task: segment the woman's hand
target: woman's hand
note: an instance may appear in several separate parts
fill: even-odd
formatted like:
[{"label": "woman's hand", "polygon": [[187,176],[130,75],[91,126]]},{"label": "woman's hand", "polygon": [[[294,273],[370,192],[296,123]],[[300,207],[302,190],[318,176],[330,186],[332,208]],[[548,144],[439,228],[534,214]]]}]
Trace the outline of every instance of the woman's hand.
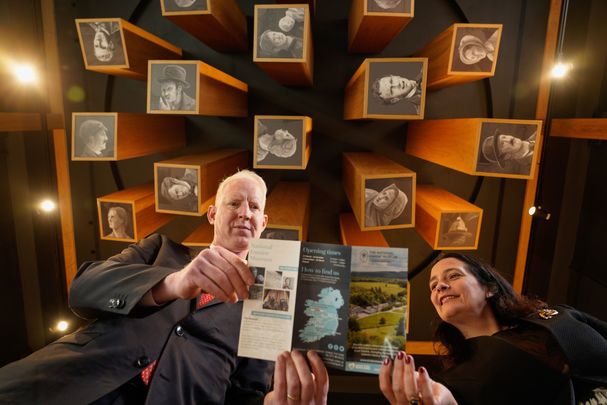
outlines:
[{"label": "woman's hand", "polygon": [[450,390],[443,385],[432,380],[428,374],[426,369],[421,367],[416,371],[413,357],[401,351],[399,352],[394,360],[389,358],[385,360],[380,370],[379,378],[380,388],[382,392],[391,404],[403,405],[407,404],[440,405],[458,405]]},{"label": "woman's hand", "polygon": [[321,359],[316,352],[310,351],[307,352],[307,357],[309,361],[310,367],[301,353],[297,350],[290,352],[284,352],[279,355],[276,361],[274,376],[274,390],[266,395],[264,401],[264,405],[286,404],[289,405],[299,404],[314,405],[323,405],[327,403],[327,399],[329,384],[329,379],[327,371]]}]

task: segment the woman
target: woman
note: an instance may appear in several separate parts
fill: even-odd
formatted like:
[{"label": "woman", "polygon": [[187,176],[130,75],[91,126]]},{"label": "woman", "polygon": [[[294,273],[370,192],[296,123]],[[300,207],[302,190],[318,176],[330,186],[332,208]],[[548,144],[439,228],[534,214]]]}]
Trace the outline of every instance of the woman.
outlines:
[{"label": "woman", "polygon": [[261,50],[269,57],[299,58],[303,58],[303,39],[292,35],[285,35],[284,33],[268,29],[260,35],[259,45]]},{"label": "woman", "polygon": [[196,169],[185,169],[184,175],[180,178],[170,177],[166,177],[161,181],[160,193],[163,198],[163,202],[167,207],[161,207],[164,209],[169,209],[183,211],[189,211],[194,212],[198,211],[198,182]]},{"label": "woman", "polygon": [[270,154],[280,158],[288,158],[294,155],[297,149],[297,140],[288,130],[278,129],[272,134],[267,133],[267,127],[260,123],[259,133],[263,133],[258,138],[257,159],[257,163],[263,160]]},{"label": "woman", "polygon": [[121,239],[132,239],[132,236],[128,235],[126,231],[129,219],[127,212],[123,207],[114,206],[108,209],[108,226],[113,231],[105,236],[107,237]]},{"label": "woman", "polygon": [[548,307],[543,302],[522,296],[514,291],[511,285],[490,267],[462,254],[447,253],[440,256],[433,265],[430,280],[431,300],[441,320],[436,333],[437,340],[443,345],[445,370],[434,381],[422,366],[416,372],[413,358],[401,351],[394,360],[386,359],[380,371],[380,388],[391,403],[432,404],[577,404],[598,403],[607,396],[607,323],[566,306]]},{"label": "woman", "polygon": [[366,208],[365,213],[365,224],[367,227],[380,226],[384,226],[388,225],[402,214],[408,202],[406,194],[398,188],[395,184],[391,184],[379,192],[375,190],[366,188],[365,193]]}]

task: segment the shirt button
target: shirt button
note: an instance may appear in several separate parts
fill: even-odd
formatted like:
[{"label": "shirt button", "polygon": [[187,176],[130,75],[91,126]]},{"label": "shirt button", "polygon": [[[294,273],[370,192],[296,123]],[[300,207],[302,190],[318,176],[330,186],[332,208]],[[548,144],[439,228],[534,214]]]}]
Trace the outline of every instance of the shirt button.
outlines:
[{"label": "shirt button", "polygon": [[176,335],[180,337],[184,335],[185,332],[184,331],[183,327],[180,325],[176,327],[175,331]]},{"label": "shirt button", "polygon": [[135,365],[140,368],[142,368],[148,366],[150,362],[149,358],[146,356],[141,356],[136,360]]}]

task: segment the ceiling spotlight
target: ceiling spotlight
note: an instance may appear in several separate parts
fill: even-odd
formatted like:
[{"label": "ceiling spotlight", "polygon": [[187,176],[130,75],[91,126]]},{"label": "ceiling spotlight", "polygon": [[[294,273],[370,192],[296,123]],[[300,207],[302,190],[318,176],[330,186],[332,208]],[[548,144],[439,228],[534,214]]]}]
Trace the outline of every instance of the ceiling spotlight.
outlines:
[{"label": "ceiling spotlight", "polygon": [[56,209],[56,205],[55,202],[49,199],[46,199],[39,203],[39,209],[46,213],[50,213]]},{"label": "ceiling spotlight", "polygon": [[36,82],[38,77],[36,72],[34,68],[30,65],[22,64],[18,64],[13,67],[13,71],[18,81],[25,84],[31,84]]},{"label": "ceiling spotlight", "polygon": [[572,64],[568,63],[559,62],[553,66],[551,73],[552,78],[562,78],[566,76],[571,68],[572,68]]},{"label": "ceiling spotlight", "polygon": [[547,211],[540,206],[533,206],[529,208],[528,213],[530,215],[534,217],[540,218],[545,220],[549,220],[551,216],[551,213]]}]

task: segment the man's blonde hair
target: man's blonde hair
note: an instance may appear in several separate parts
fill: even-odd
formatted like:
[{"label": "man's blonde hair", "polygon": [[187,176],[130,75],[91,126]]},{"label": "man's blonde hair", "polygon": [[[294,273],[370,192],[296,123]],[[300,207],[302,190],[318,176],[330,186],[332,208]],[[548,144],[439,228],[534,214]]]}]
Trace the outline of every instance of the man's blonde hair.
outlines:
[{"label": "man's blonde hair", "polygon": [[259,187],[262,192],[263,198],[263,204],[265,207],[265,202],[267,191],[267,187],[265,182],[261,176],[250,170],[245,169],[239,171],[232,175],[222,180],[218,187],[216,194],[216,198],[215,205],[219,205],[221,201],[225,187],[231,182],[235,180],[244,179],[248,179],[253,181],[257,183]]}]

